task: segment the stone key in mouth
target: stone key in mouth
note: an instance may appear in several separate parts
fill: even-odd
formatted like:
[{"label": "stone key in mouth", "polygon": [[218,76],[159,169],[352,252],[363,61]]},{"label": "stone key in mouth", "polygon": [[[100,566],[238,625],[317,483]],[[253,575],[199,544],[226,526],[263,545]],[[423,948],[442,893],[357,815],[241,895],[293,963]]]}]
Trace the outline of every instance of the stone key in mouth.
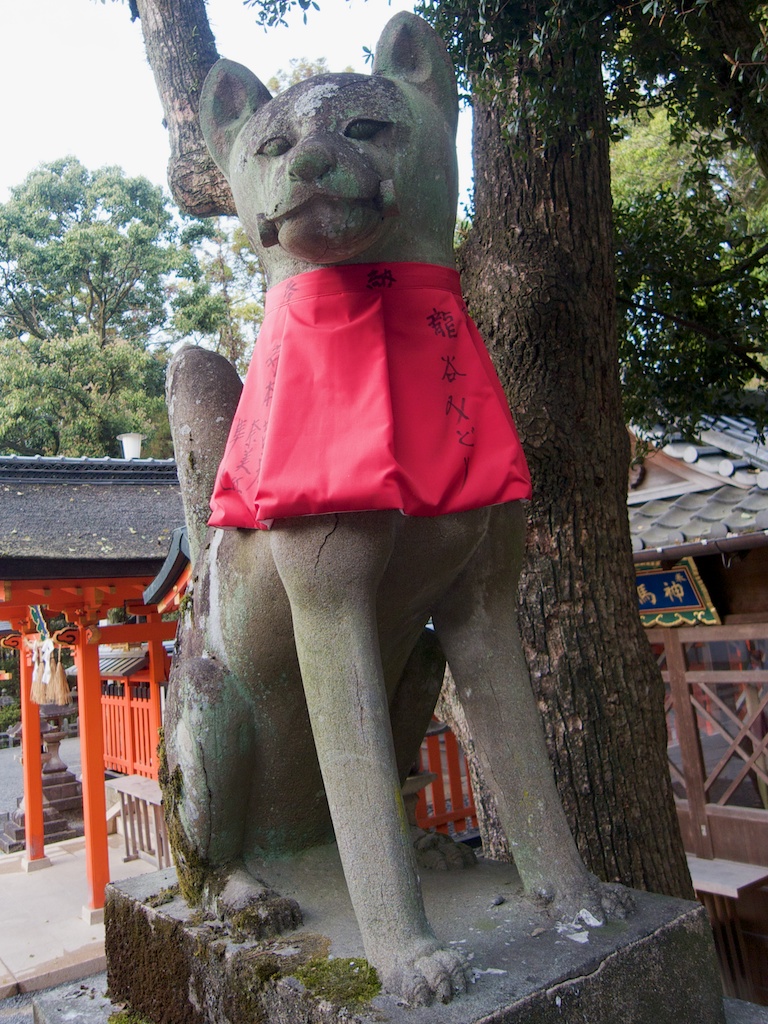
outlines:
[{"label": "stone key in mouth", "polygon": [[[337,197],[323,193],[318,193],[312,197],[302,202],[285,213],[272,218],[263,213],[257,214],[257,227],[261,243],[266,249],[279,243],[278,235],[281,224],[311,204],[317,197],[327,201],[351,202],[356,200],[350,197]],[[364,199],[357,200],[362,203],[371,202],[384,219],[398,216],[400,212],[395,193],[394,181],[390,179],[380,181],[378,193],[372,200]]]}]

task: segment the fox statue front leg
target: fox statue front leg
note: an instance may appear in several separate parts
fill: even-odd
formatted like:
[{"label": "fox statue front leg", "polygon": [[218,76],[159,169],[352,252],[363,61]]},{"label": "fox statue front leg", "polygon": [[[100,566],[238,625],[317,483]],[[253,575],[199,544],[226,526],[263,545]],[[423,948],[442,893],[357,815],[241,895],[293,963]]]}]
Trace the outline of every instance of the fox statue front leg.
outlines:
[{"label": "fox statue front leg", "polygon": [[[386,987],[415,1005],[447,1000],[467,989],[468,970],[461,956],[438,942],[427,920],[422,901],[412,841],[400,790],[377,627],[376,598],[395,545],[398,512],[309,517],[300,521],[278,521],[270,534],[275,561],[289,597],[306,698],[346,881],[369,961],[377,968]],[[375,831],[375,845],[361,836],[372,825]]]}]

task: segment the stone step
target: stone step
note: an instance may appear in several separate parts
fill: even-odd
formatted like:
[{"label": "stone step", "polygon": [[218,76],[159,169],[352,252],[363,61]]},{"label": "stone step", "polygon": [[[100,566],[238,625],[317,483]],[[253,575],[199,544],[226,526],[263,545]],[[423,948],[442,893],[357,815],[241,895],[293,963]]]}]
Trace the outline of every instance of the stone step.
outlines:
[{"label": "stone step", "polygon": [[[583,932],[580,941],[571,941],[547,916],[516,896],[520,883],[513,866],[482,862],[470,870],[450,872],[423,872],[421,880],[428,916],[443,940],[472,956],[474,985],[450,1004],[410,1009],[385,992],[354,1013],[359,1024],[384,1020],[396,1024],[578,1024],[724,1024],[722,991],[709,921],[701,904],[636,892],[636,911],[624,921]],[[190,916],[189,908],[173,890],[173,868],[108,885],[105,912],[109,993],[149,1019],[202,1024],[251,1024],[257,1019],[276,1024],[340,1024],[351,1016],[296,981],[295,971],[316,957],[331,954],[340,962],[365,958],[335,849],[325,848],[276,864],[260,865],[258,872],[275,891],[288,893],[311,912],[311,925],[262,943],[222,930],[214,931]],[[259,911],[269,912],[268,900]]]},{"label": "stone step", "polygon": [[[67,983],[39,994],[28,994],[0,1004],[0,1022],[7,1019],[1,1015],[3,1006],[8,1005],[10,1016],[11,1008],[9,1004],[13,1002],[12,1012],[19,1015],[19,1021],[40,1024],[72,1024],[73,1020],[80,1024],[107,1024],[112,1016],[123,1010],[123,1005],[111,1002],[107,994],[107,978],[105,972],[73,982]],[[727,998],[723,1000],[725,1019],[725,1024],[768,1024],[768,1007]],[[697,1024],[686,1020],[679,1024]],[[18,1024],[15,1019],[8,1024]]]},{"label": "stone step", "polygon": [[82,801],[82,788],[80,784],[75,781],[68,782],[51,782],[43,786],[43,796],[50,800],[62,798],[78,798]]},{"label": "stone step", "polygon": [[82,816],[83,810],[83,801],[81,796],[63,796],[54,800],[46,801],[44,805],[52,808],[67,817],[67,812],[75,812]]}]

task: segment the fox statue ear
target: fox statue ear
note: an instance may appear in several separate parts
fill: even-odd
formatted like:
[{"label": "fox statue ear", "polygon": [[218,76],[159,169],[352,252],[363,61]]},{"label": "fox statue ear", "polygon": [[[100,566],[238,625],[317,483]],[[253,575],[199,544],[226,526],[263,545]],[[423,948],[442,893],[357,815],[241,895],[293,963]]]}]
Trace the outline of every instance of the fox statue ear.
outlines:
[{"label": "fox statue ear", "polygon": [[210,70],[204,82],[200,98],[199,117],[203,135],[214,160],[225,176],[229,178],[229,161],[234,142],[245,124],[256,111],[271,100],[272,96],[264,85],[249,69],[238,63],[221,58]]},{"label": "fox statue ear", "polygon": [[373,74],[410,84],[428,96],[437,105],[455,132],[458,119],[458,96],[454,69],[442,39],[422,18],[407,12],[399,12],[385,26],[376,48],[373,66]]}]

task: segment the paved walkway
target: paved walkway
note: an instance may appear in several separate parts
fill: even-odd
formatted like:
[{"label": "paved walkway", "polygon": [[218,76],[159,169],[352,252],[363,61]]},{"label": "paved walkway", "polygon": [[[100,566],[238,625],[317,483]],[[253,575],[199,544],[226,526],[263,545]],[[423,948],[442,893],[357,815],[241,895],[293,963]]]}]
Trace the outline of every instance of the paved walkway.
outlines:
[{"label": "paved walkway", "polygon": [[[89,896],[86,873],[85,840],[80,838],[45,846],[48,866],[29,872],[24,870],[22,853],[0,856],[0,1024],[32,1019],[21,1012],[30,1002],[29,993],[93,975],[104,969],[104,927],[102,923],[88,923],[91,916],[86,906]],[[13,811],[23,793],[23,781],[19,747],[0,749],[0,811]],[[114,881],[154,870],[153,866],[141,860],[124,862],[123,836],[109,836],[110,877]],[[75,775],[80,775],[80,741],[73,737],[61,743],[60,756]]]},{"label": "paved walkway", "polygon": [[[22,869],[23,854],[0,856],[0,906],[2,910],[2,927],[0,931],[0,999],[20,993],[34,991],[92,975],[104,969],[104,923],[89,923],[85,851],[85,841],[81,838],[45,846],[45,852],[50,865],[28,873]],[[153,866],[141,860],[123,862],[123,836],[109,836],[110,874],[112,880],[118,880],[155,870]]]}]

